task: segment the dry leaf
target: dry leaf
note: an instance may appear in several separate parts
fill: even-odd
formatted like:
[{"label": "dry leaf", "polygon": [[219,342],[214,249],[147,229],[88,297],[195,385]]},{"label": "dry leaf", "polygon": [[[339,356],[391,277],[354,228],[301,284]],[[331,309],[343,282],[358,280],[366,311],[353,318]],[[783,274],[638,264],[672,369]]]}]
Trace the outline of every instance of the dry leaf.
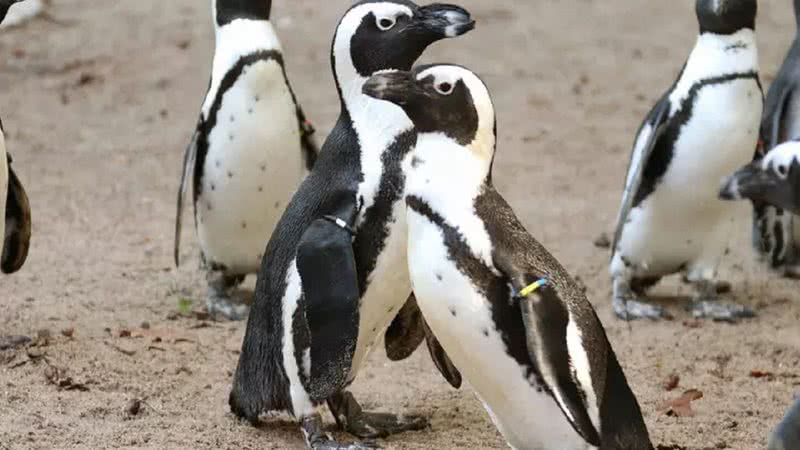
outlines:
[{"label": "dry leaf", "polygon": [[696,389],[689,389],[680,396],[674,399],[666,401],[659,406],[658,411],[667,414],[668,416],[687,417],[693,417],[695,414],[691,407],[691,402],[699,399],[703,397],[703,393]]},{"label": "dry leaf", "polygon": [[678,387],[680,381],[680,377],[676,374],[672,374],[663,381],[662,386],[666,391],[671,391]]},{"label": "dry leaf", "polygon": [[767,378],[772,379],[774,378],[774,374],[770,372],[757,370],[752,370],[749,375],[753,378]]}]

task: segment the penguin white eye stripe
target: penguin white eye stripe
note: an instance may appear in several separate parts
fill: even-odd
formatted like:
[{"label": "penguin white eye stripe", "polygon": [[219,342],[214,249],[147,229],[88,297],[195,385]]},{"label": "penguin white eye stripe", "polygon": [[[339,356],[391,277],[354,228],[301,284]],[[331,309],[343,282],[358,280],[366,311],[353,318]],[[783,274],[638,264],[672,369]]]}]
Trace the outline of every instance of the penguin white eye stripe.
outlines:
[{"label": "penguin white eye stripe", "polygon": [[376,17],[376,23],[379,29],[383,31],[388,31],[396,25],[396,19],[392,17]]},{"label": "penguin white eye stripe", "polygon": [[452,83],[448,82],[444,81],[446,82],[437,83],[435,88],[439,93],[444,95],[448,95],[452,93],[454,89],[454,85]]}]

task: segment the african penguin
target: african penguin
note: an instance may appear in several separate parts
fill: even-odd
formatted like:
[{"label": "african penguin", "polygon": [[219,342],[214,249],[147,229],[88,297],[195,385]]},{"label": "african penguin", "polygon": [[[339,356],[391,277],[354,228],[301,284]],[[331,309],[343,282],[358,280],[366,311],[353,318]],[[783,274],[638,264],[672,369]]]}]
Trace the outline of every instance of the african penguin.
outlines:
[{"label": "african penguin", "polygon": [[800,140],[794,140],[780,144],[762,158],[747,165],[738,170],[725,181],[720,191],[720,198],[727,200],[749,199],[758,204],[763,204],[773,206],[794,214],[800,214]]},{"label": "african penguin", "polygon": [[372,347],[411,293],[406,261],[406,232],[403,196],[405,178],[400,163],[416,143],[416,131],[400,107],[365,96],[361,89],[370,75],[386,69],[409,69],[428,46],[444,38],[460,36],[475,27],[468,11],[456,6],[441,4],[419,6],[408,0],[359,1],[343,15],[333,39],[331,60],[342,107],[340,117],[324,145],[315,166],[289,204],[268,245],[258,280],[229,403],[234,413],[255,422],[263,412],[288,411],[301,422],[308,446],[317,449],[348,448],[334,441],[323,432],[320,407],[326,400],[338,424],[357,437],[375,437],[425,426],[425,419],[364,412],[347,390]]},{"label": "african penguin", "polygon": [[408,264],[415,296],[426,321],[459,372],[472,385],[492,419],[513,449],[648,449],[652,446],[638,405],[593,308],[567,271],[529,234],[492,183],[491,170],[496,141],[494,108],[487,87],[473,72],[455,65],[435,65],[374,75],[365,87],[365,93],[403,107],[419,133],[416,147],[404,160],[407,179]]},{"label": "african penguin", "polygon": [[[11,167],[12,159],[6,150],[3,124],[0,120],[0,217],[4,218],[0,222],[0,271],[7,274],[16,272],[23,266],[28,254],[31,231],[31,218],[28,198],[22,184]],[[0,0],[0,24],[4,20],[10,6],[22,0]]]},{"label": "african penguin", "polygon": [[207,271],[209,314],[235,320],[244,319],[247,309],[245,305],[232,299],[233,291],[245,276],[258,271],[266,244],[287,203],[314,162],[318,151],[312,137],[313,130],[299,107],[286,75],[280,42],[270,21],[271,0],[211,0],[216,32],[216,46],[210,84],[194,134],[185,155],[181,183],[178,196],[174,254],[176,265],[179,264],[183,203],[191,183],[192,187],[196,230],[201,249],[202,262]]},{"label": "african penguin", "polygon": [[726,248],[737,206],[719,201],[717,196],[721,179],[752,159],[758,140],[758,130],[763,104],[763,97],[758,72],[758,58],[755,37],[756,0],[696,0],[696,11],[700,27],[698,40],[677,80],[652,109],[639,130],[628,169],[612,252],[610,271],[613,282],[613,305],[615,313],[622,318],[661,318],[666,313],[659,307],[639,301],[645,290],[664,276],[681,271],[697,291],[690,306],[694,316],[730,321],[754,315],[744,306],[723,304],[718,301],[716,280],[718,266]]},{"label": "african penguin", "polygon": [[[761,126],[762,151],[770,152],[774,148],[784,142],[800,138],[800,32],[796,32],[795,39],[780,69],[767,94]],[[757,251],[772,267],[779,270],[787,277],[800,278],[800,220],[796,219],[795,214],[787,213],[780,208],[754,200],[753,205],[753,240]],[[794,6],[797,23],[800,24],[800,0],[794,0]],[[764,156],[760,153],[757,158]]]},{"label": "african penguin", "polygon": [[797,399],[787,412],[784,418],[773,432],[770,438],[767,450],[789,450],[800,449],[800,399]]}]

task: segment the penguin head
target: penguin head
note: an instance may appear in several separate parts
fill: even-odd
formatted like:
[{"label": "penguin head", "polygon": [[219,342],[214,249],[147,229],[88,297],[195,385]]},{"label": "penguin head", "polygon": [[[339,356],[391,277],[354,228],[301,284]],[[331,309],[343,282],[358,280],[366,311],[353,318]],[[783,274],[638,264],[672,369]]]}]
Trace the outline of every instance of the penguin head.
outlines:
[{"label": "penguin head", "polygon": [[743,29],[755,30],[755,23],[757,12],[757,0],[696,0],[696,11],[701,33],[710,33],[724,35],[729,35],[737,32]]},{"label": "penguin head", "polygon": [[24,0],[0,0],[0,23],[2,23],[5,18],[8,11],[10,7],[14,4]]},{"label": "penguin head", "polygon": [[772,150],[763,158],[746,165],[724,181],[719,195],[722,200],[738,200],[746,198],[758,202],[766,203],[792,212],[800,215],[800,141],[795,141],[782,144]]},{"label": "penguin head", "polygon": [[394,103],[404,110],[420,134],[427,133],[443,135],[459,144],[468,148],[483,159],[492,161],[495,145],[495,112],[489,92],[485,84],[476,74],[461,66],[445,64],[419,66],[410,71],[385,71],[372,76],[363,87],[363,92],[372,97]]},{"label": "penguin head", "polygon": [[213,0],[214,4],[216,25],[220,27],[225,25],[237,19],[259,20],[268,21],[270,17],[272,0]]},{"label": "penguin head", "polygon": [[339,24],[333,41],[332,56],[335,76],[340,87],[352,79],[367,78],[377,71],[390,69],[409,70],[429,45],[441,39],[459,36],[473,29],[475,24],[468,11],[455,5],[437,4],[419,6],[408,0],[366,0],[355,4],[343,17]]}]

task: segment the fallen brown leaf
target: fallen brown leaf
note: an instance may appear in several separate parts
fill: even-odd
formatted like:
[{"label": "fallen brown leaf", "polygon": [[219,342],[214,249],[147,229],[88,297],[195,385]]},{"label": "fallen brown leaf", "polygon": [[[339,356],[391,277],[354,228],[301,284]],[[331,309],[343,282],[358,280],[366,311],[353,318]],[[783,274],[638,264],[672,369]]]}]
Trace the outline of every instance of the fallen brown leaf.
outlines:
[{"label": "fallen brown leaf", "polygon": [[688,320],[684,320],[683,322],[683,326],[689,328],[693,329],[700,328],[703,326],[703,322],[701,320],[695,319],[690,319]]},{"label": "fallen brown leaf", "polygon": [[73,327],[71,327],[61,330],[61,334],[66,337],[68,338],[72,338],[74,336],[75,330]]},{"label": "fallen brown leaf", "polygon": [[693,417],[695,414],[691,407],[691,402],[699,399],[703,397],[703,393],[696,389],[689,389],[680,396],[674,399],[663,402],[658,408],[658,412],[663,413],[669,416],[684,417]]},{"label": "fallen brown leaf", "polygon": [[770,372],[766,371],[756,370],[752,370],[749,375],[753,378],[768,378],[772,379],[774,378],[774,374]]}]

